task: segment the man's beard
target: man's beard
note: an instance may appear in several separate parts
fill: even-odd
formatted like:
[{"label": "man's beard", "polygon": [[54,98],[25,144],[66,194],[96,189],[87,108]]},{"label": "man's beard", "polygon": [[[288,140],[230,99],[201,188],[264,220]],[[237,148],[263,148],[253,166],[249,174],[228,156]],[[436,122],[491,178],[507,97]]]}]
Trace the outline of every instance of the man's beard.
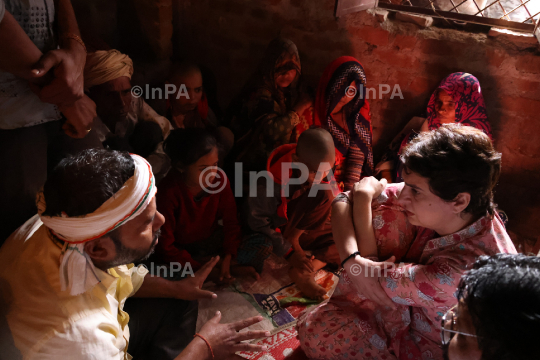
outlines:
[{"label": "man's beard", "polygon": [[113,235],[111,238],[115,245],[117,257],[109,262],[95,264],[98,268],[102,269],[107,269],[122,265],[134,263],[139,263],[146,260],[151,256],[154,251],[156,244],[161,233],[161,228],[153,235],[153,240],[151,244],[149,249],[145,250],[135,249],[128,248],[124,246],[118,237]]}]

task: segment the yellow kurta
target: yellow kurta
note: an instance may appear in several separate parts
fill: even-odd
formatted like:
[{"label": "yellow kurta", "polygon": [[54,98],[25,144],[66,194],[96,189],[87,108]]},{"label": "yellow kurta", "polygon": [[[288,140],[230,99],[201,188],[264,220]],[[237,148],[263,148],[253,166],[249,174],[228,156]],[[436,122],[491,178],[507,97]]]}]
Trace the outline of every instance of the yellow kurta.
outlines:
[{"label": "yellow kurta", "polygon": [[25,359],[129,359],[127,348],[129,339],[128,314],[123,311],[125,300],[139,289],[148,270],[143,267],[121,266],[106,271],[95,270],[101,282],[92,289],[74,297],[67,291],[61,291],[59,275],[61,244],[56,243],[37,215],[29,220],[8,239],[0,250],[0,294],[3,298],[3,306],[7,307],[7,320],[15,344]]}]

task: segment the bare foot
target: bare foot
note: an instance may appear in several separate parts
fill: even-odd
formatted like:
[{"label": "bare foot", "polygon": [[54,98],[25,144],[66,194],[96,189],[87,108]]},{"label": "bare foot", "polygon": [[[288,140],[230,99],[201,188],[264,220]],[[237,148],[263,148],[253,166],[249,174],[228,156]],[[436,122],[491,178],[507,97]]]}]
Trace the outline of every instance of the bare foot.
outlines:
[{"label": "bare foot", "polygon": [[260,276],[254,268],[254,267],[250,266],[234,264],[235,265],[231,265],[230,269],[231,275],[232,275],[236,277],[250,277],[257,281],[260,280]]},{"label": "bare foot", "polygon": [[326,290],[315,282],[314,277],[314,273],[305,273],[295,268],[291,268],[289,271],[289,275],[291,278],[306,297],[318,300],[322,300],[322,297],[326,294]]}]

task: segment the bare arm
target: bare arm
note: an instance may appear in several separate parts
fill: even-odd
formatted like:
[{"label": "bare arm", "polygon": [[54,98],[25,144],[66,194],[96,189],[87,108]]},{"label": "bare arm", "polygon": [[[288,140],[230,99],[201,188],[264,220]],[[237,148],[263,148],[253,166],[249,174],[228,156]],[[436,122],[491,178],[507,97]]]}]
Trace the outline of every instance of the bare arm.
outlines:
[{"label": "bare arm", "polygon": [[[374,276],[369,275],[379,273],[379,270],[374,271],[373,268],[383,268],[387,265],[383,263],[374,262],[365,258],[362,252],[363,247],[359,247],[362,257],[357,256],[348,260],[344,265],[345,270],[358,292],[369,299],[381,304],[392,307],[394,306],[392,302],[381,287],[379,282],[379,278]],[[346,259],[350,255],[359,251],[356,232],[352,221],[353,206],[348,202],[334,202],[332,209],[332,226],[335,244],[342,260]],[[364,236],[361,230],[359,236]]]},{"label": "bare arm", "polygon": [[188,345],[174,360],[184,360],[199,359],[203,360],[208,359],[212,359],[210,351],[206,343],[199,337],[195,337]]},{"label": "bare arm", "polygon": [[284,238],[291,244],[294,251],[293,255],[289,258],[289,262],[294,268],[302,269],[309,272],[313,272],[314,268],[312,262],[315,257],[312,255],[311,257],[307,257],[299,242],[300,237],[305,231],[300,229],[294,228],[286,228],[284,234]]},{"label": "bare arm", "polygon": [[55,0],[55,4],[56,12],[58,20],[58,25],[60,34],[64,34],[68,33],[76,35],[80,37],[80,33],[74,11],[70,0]]},{"label": "bare arm", "polygon": [[[83,72],[86,55],[83,45],[72,39],[66,40],[62,49],[49,51],[44,56],[30,39],[11,14],[6,12],[0,24],[0,68],[30,82],[33,90],[39,97],[41,101],[57,105],[67,119],[63,127],[67,134],[73,137],[84,137],[88,132],[96,115],[95,105],[88,97],[84,96],[83,85]],[[57,0],[55,4],[59,26],[62,32],[68,32],[73,35],[80,36],[70,0]]]},{"label": "bare arm", "polygon": [[377,242],[375,237],[372,220],[372,211],[371,206],[372,198],[361,193],[354,195],[353,216],[354,228],[358,241],[360,254],[365,258],[374,257],[378,258]]},{"label": "bare arm", "polygon": [[352,207],[350,203],[340,201],[334,203],[332,207],[332,229],[335,243],[340,256],[340,259],[343,260],[349,256],[349,255],[359,251],[358,245],[352,218]]},{"label": "bare arm", "polygon": [[74,12],[70,0],[55,0],[55,8],[59,31],[58,37],[60,40],[60,49],[50,51],[45,54],[34,67],[34,77],[41,77],[51,70],[54,72],[54,78],[52,82],[39,91],[35,89],[42,101],[54,104],[60,107],[69,107],[82,98],[84,94],[83,84],[84,80],[83,76],[83,72],[86,60],[86,51],[81,39]]},{"label": "bare arm", "polygon": [[205,264],[192,276],[189,275],[184,279],[177,281],[173,281],[149,274],[145,276],[144,281],[139,289],[133,296],[136,297],[150,297],[173,298],[187,300],[194,300],[206,298],[216,298],[217,294],[201,289],[204,282],[214,266],[218,263],[220,257],[215,257]]},{"label": "bare arm", "polygon": [[[42,53],[30,39],[12,15],[6,11],[3,19],[0,23],[0,68],[17,76],[30,81],[34,83],[42,85],[51,81],[53,76],[44,78],[42,73],[31,72],[42,57]],[[55,5],[57,9],[58,22],[61,33],[69,33],[80,36],[74,13],[69,0],[57,0]],[[70,50],[80,64],[80,70],[81,74],[84,67],[85,59],[84,47],[76,41],[71,39],[66,43],[65,47]]]},{"label": "bare arm", "polygon": [[[13,74],[18,77],[36,82],[38,80],[33,77],[31,72],[35,64],[40,60],[42,53],[30,39],[12,15],[6,11],[4,17],[0,23],[0,69]],[[39,79],[40,82],[44,80]]]},{"label": "bare arm", "polygon": [[157,276],[154,276],[149,273],[145,276],[144,281],[141,286],[139,290],[132,297],[146,297],[169,298],[175,298],[173,282]]},{"label": "bare arm", "polygon": [[299,239],[300,237],[304,232],[304,230],[302,230],[295,228],[286,228],[286,229],[283,235],[286,240],[291,244],[294,251],[299,252],[304,252],[299,243]]},{"label": "bare arm", "polygon": [[423,132],[429,131],[429,126],[427,118],[423,123],[421,127],[420,131]]}]

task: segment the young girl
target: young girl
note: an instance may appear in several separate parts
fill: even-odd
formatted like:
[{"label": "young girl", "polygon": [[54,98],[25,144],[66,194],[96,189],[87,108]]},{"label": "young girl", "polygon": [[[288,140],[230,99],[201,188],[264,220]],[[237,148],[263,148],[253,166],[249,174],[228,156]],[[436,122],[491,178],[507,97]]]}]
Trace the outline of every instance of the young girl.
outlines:
[{"label": "young girl", "polygon": [[[212,256],[220,255],[222,261],[213,271],[207,279],[228,284],[234,280],[232,276],[238,268],[233,265],[241,239],[241,229],[238,222],[235,200],[227,178],[223,172],[217,172],[218,156],[218,144],[214,136],[205,129],[196,128],[173,130],[167,139],[164,148],[171,161],[173,168],[161,183],[157,197],[157,206],[159,211],[166,219],[156,250],[156,254],[159,260],[168,263],[176,262],[185,265],[189,262],[194,271]],[[253,268],[243,267],[243,274],[256,274]]]}]

